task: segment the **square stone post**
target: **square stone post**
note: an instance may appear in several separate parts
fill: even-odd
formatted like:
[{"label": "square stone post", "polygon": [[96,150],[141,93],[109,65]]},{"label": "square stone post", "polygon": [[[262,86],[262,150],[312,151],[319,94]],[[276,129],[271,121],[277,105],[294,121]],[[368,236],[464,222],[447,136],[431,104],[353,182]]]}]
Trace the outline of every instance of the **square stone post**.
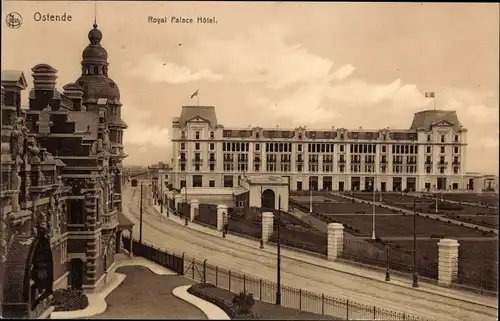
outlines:
[{"label": "square stone post", "polygon": [[333,261],[342,255],[343,250],[344,226],[339,223],[330,223],[327,227],[328,244],[327,245],[327,258],[329,261]]},{"label": "square stone post", "polygon": [[459,241],[452,239],[441,239],[438,243],[438,285],[445,287],[450,287],[452,283],[457,280],[458,272],[458,257]]},{"label": "square stone post", "polygon": [[272,234],[273,232],[274,218],[274,214],[271,212],[263,212],[262,215],[262,238],[263,242],[267,242]]},{"label": "square stone post", "polygon": [[199,201],[197,200],[191,200],[190,205],[191,203],[190,210],[190,220],[191,222],[194,221],[195,215],[195,210],[199,209]]},{"label": "square stone post", "polygon": [[223,214],[226,213],[224,214],[228,215],[228,206],[223,204],[221,204],[217,206],[217,229],[218,231],[222,231],[224,222],[224,218]]},{"label": "square stone post", "polygon": [[179,211],[179,204],[183,202],[182,201],[183,198],[181,194],[178,194],[174,196],[175,206],[176,211]]}]

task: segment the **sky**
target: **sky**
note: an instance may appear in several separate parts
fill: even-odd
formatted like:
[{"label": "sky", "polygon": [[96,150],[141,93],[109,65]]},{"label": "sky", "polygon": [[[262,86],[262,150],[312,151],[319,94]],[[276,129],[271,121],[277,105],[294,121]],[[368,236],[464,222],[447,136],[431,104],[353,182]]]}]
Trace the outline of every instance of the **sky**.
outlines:
[{"label": "sky", "polygon": [[[197,104],[189,95],[199,89],[199,104],[215,106],[219,123],[229,127],[287,127],[377,129],[383,128],[408,129],[415,112],[434,108],[433,101],[424,97],[425,92],[436,92],[435,108],[446,110],[456,110],[460,121],[468,130],[468,148],[467,171],[498,174],[499,106],[499,3],[410,3],[200,2],[97,1],[3,1],[3,13],[18,12],[24,19],[19,29],[2,28],[2,69],[23,70],[32,87],[31,68],[40,63],[50,64],[59,71],[58,89],[80,77],[81,52],[89,42],[87,36],[97,11],[97,23],[103,34],[102,45],[109,51],[109,75],[120,87],[123,118],[129,126],[124,135],[126,164],[146,165],[171,159],[170,137],[172,118],[180,116],[181,106]],[[163,24],[147,23],[149,17],[193,17],[214,17],[217,23],[199,24]],[[71,14],[72,22],[35,22],[35,12],[43,14]]]}]

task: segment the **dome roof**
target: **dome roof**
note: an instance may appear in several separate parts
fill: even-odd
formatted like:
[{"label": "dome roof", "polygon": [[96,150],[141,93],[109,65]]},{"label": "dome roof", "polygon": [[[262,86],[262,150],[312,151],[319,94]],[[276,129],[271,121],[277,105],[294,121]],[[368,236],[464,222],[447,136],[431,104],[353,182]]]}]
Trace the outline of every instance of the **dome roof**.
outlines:
[{"label": "dome roof", "polygon": [[106,49],[99,45],[95,45],[89,44],[83,51],[82,55],[82,59],[87,62],[92,60],[92,61],[96,60],[103,61],[107,61],[108,55]]},{"label": "dome roof", "polygon": [[111,79],[106,76],[102,75],[82,75],[75,83],[84,89],[84,100],[103,98],[106,98],[110,101],[119,102],[120,98],[120,92],[118,87],[116,83]]}]

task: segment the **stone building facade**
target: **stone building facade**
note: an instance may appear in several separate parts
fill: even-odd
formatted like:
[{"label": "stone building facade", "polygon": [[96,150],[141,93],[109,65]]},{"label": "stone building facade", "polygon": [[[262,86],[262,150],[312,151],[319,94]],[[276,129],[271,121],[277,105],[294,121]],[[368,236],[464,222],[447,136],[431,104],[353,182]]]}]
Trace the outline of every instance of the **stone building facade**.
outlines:
[{"label": "stone building facade", "polygon": [[39,64],[32,68],[33,87],[29,93],[29,109],[21,108],[21,92],[29,86],[22,71],[2,71],[1,193],[0,240],[0,299],[3,317],[26,317],[33,318],[47,316],[50,309],[50,297],[54,288],[70,286],[74,288],[93,291],[105,282],[106,271],[113,265],[116,253],[120,251],[120,236],[123,229],[132,229],[132,224],[122,215],[122,161],[126,156],[123,152],[122,137],[127,126],[121,119],[120,93],[117,86],[108,76],[107,52],[101,45],[102,34],[95,23],[88,36],[90,42],[82,54],[82,75],[76,82],[65,85],[62,93],[56,88],[57,72],[51,65]]}]

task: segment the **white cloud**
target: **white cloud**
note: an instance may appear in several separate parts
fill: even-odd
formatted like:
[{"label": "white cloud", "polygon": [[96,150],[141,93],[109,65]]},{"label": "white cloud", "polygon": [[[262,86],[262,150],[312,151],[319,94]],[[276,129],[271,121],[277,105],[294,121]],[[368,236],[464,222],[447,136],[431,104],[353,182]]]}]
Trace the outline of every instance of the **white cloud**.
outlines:
[{"label": "white cloud", "polygon": [[222,76],[218,75],[207,69],[203,69],[195,71],[183,66],[178,65],[172,62],[167,62],[167,59],[162,59],[159,55],[151,54],[149,55],[141,56],[140,60],[132,70],[132,74],[153,82],[164,82],[172,84],[179,84],[202,80],[215,81],[222,79]]},{"label": "white cloud", "polygon": [[150,118],[150,113],[144,110],[139,109],[124,103],[124,107],[122,111],[122,116],[124,120],[129,126],[124,134],[124,144],[128,143],[140,145],[147,145],[155,147],[169,146],[171,142],[170,143],[169,129],[155,125],[148,124],[148,118]]}]

